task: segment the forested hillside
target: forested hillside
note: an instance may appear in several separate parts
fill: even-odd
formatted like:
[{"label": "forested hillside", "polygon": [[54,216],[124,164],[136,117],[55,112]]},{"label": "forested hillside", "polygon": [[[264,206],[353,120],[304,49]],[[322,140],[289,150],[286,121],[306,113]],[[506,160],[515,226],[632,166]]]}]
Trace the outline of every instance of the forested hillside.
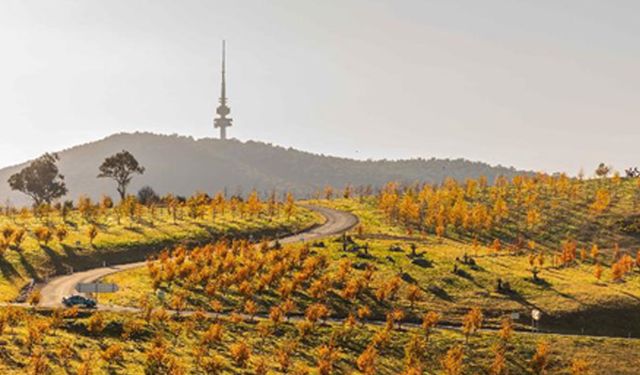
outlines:
[{"label": "forested hillside", "polygon": [[[329,184],[337,188],[348,184],[381,187],[388,181],[440,183],[446,176],[461,180],[485,176],[492,182],[498,174],[509,178],[521,173],[515,169],[458,159],[417,159],[394,161],[361,161],[315,154],[253,141],[242,142],[234,140],[224,141],[213,139],[196,140],[190,137],[158,135],[146,133],[112,135],[105,139],[59,152],[60,159],[59,166],[69,189],[67,199],[75,199],[83,193],[95,199],[104,194],[115,195],[115,188],[109,180],[96,178],[99,166],[106,157],[125,149],[131,152],[146,169],[145,175],[134,178],[130,191],[134,193],[143,185],[150,185],[160,194],[171,193],[182,195],[190,195],[199,190],[210,193],[226,190],[230,194],[247,193],[254,189],[263,192],[274,190],[282,192],[290,191],[301,197],[307,196]],[[11,191],[6,180],[25,165],[0,169],[0,198],[3,203],[9,198],[14,205],[28,203],[24,196]]]}]

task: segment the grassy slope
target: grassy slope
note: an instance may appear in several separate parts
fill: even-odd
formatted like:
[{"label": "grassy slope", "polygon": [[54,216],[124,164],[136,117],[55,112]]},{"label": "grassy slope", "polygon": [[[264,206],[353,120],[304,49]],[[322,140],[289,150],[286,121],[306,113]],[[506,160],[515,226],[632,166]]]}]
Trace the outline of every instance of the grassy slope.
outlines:
[{"label": "grassy slope", "polygon": [[[609,269],[605,270],[599,283],[593,275],[594,265],[589,261],[566,268],[546,266],[540,274],[543,283],[532,283],[528,255],[495,255],[486,247],[477,248],[465,243],[428,236],[410,236],[402,229],[385,223],[382,214],[369,205],[352,200],[340,200],[324,203],[340,209],[352,211],[359,216],[365,231],[362,238],[355,237],[355,241],[361,245],[369,244],[371,257],[364,259],[357,253],[343,253],[341,242],[325,241],[327,248],[314,248],[317,252],[329,255],[331,260],[328,272],[335,272],[339,259],[350,259],[354,264],[364,262],[375,265],[378,270],[372,286],[377,287],[397,275],[404,273],[407,280],[412,280],[423,290],[424,298],[411,310],[406,299],[401,298],[396,304],[403,307],[409,314],[409,319],[417,319],[421,311],[436,310],[442,312],[445,320],[457,324],[470,307],[481,307],[490,320],[496,321],[499,317],[512,312],[519,312],[522,316],[520,324],[529,325],[528,317],[532,308],[538,308],[545,314],[541,326],[568,332],[582,332],[607,335],[640,336],[640,322],[633,318],[633,311],[640,309],[640,275],[636,272],[628,276],[624,283],[612,283]],[[146,267],[109,276],[107,280],[119,284],[123,290],[103,300],[112,304],[136,306],[144,295],[153,295],[151,283]],[[352,307],[350,302],[341,298],[336,291],[330,295],[329,302],[335,317],[345,317]],[[378,319],[383,319],[390,306],[376,302],[372,295],[365,295],[357,303],[369,305]],[[242,298],[233,290],[228,290],[224,299],[227,310],[242,309]],[[207,309],[208,299],[203,292],[188,291],[191,307]],[[414,264],[408,243],[416,243],[419,256],[431,263],[428,267]],[[265,312],[278,298],[270,293],[255,296]],[[507,294],[496,292],[496,280],[499,278],[510,283],[514,292]],[[300,312],[313,300],[302,290],[295,298]],[[476,255],[477,267],[470,267],[457,262],[465,254]],[[173,286],[167,290],[171,293],[184,288]],[[461,272],[454,274],[451,270],[457,264]],[[403,251],[390,251],[391,246],[399,246]],[[409,284],[405,283],[400,294],[404,293]],[[363,271],[352,270],[354,276]]]},{"label": "grassy slope", "polygon": [[[544,319],[556,329],[566,329],[573,332],[587,331],[598,334],[611,334],[640,336],[640,322],[633,317],[640,309],[640,273],[636,271],[626,277],[623,283],[611,282],[611,270],[605,267],[601,281],[597,281],[594,275],[594,263],[590,260],[583,261],[578,260],[576,265],[569,267],[552,267],[548,255],[546,264],[539,276],[546,282],[538,284],[532,282],[528,255],[511,255],[504,252],[496,257],[488,247],[474,248],[468,241],[437,238],[431,235],[408,235],[407,230],[388,223],[383,214],[369,201],[338,200],[324,203],[333,207],[354,212],[361,218],[365,232],[363,241],[371,241],[378,246],[380,258],[390,244],[400,244],[408,254],[408,242],[419,244],[418,249],[425,252],[425,257],[433,261],[434,268],[422,269],[410,263],[410,259],[403,255],[392,254],[396,262],[396,268],[400,268],[414,276],[423,286],[436,285],[442,288],[451,299],[441,299],[441,308],[455,310],[470,306],[479,306],[496,314],[508,311],[519,311],[526,314],[534,307],[539,308],[548,316]],[[458,264],[466,276],[455,275],[451,272],[457,258],[466,254],[473,256],[477,255],[478,270]],[[509,282],[516,293],[509,295],[495,293],[496,282],[498,278]],[[633,241],[633,237],[613,231],[610,236]],[[614,205],[615,215],[621,215],[625,209]]]},{"label": "grassy slope", "polygon": [[[510,183],[502,188],[490,187],[477,189],[474,198],[465,193],[465,199],[468,203],[483,204],[492,210],[496,201],[494,196],[500,191],[508,208],[505,218],[495,224],[488,230],[475,231],[447,226],[446,237],[468,242],[475,236],[487,244],[497,238],[508,244],[515,244],[520,236],[525,240],[534,240],[540,249],[557,251],[562,241],[572,239],[576,240],[579,246],[588,248],[595,243],[603,249],[612,249],[616,243],[624,250],[628,250],[634,254],[640,247],[640,179],[627,179],[577,180],[560,177],[550,178],[545,182],[537,182],[530,187],[518,186]],[[610,202],[602,212],[596,213],[591,207],[599,190],[609,192]],[[532,226],[527,226],[527,217],[528,207],[535,208],[540,215],[540,221]],[[532,199],[532,203],[526,204],[525,199]]]},{"label": "grassy slope", "polygon": [[[325,241],[327,248],[313,248],[317,252],[325,252],[332,261],[328,272],[335,270],[337,261],[346,257],[355,262],[365,261],[375,264],[379,270],[374,284],[379,284],[401,271],[411,276],[425,292],[425,298],[417,304],[415,311],[438,310],[443,312],[445,321],[455,321],[472,306],[481,306],[489,319],[489,324],[495,324],[495,318],[506,312],[517,311],[527,313],[532,305],[538,307],[548,314],[563,314],[585,311],[590,315],[598,315],[596,310],[605,306],[636,310],[640,293],[639,276],[633,273],[621,284],[611,282],[607,269],[601,283],[595,282],[590,262],[567,268],[545,268],[540,275],[548,284],[534,284],[526,280],[530,275],[527,257],[503,254],[494,257],[486,247],[478,248],[478,270],[458,264],[467,274],[457,275],[451,272],[455,259],[465,253],[474,254],[476,249],[467,243],[425,235],[408,234],[406,230],[387,223],[381,213],[366,202],[339,200],[324,203],[331,206],[352,211],[360,216],[364,230],[363,237],[354,239],[358,244],[370,244],[371,259],[363,259],[355,253],[343,253],[339,242]],[[506,352],[511,373],[530,373],[529,362],[537,341],[544,338],[552,345],[549,373],[569,374],[568,366],[573,358],[583,358],[591,362],[595,374],[635,374],[639,364],[636,354],[640,346],[639,340],[551,335],[535,335],[522,332],[517,334]],[[209,353],[223,356],[227,364],[226,372],[236,374],[256,373],[253,367],[259,357],[265,359],[273,373],[278,373],[274,350],[287,338],[299,337],[293,326],[286,324],[263,340],[254,324],[227,322],[223,342],[214,346]],[[97,354],[109,344],[120,341],[125,347],[124,359],[112,367],[115,373],[141,373],[144,367],[145,351],[151,344],[151,337],[162,329],[152,326],[144,337],[126,341],[119,338],[120,332],[118,321],[124,319],[122,315],[108,314],[115,323],[111,324],[108,337],[92,337],[84,332],[82,321],[73,323],[73,327],[59,332],[85,352],[96,352],[96,368],[105,373],[107,365]],[[153,292],[146,268],[111,275],[108,280],[118,282],[124,289],[110,297],[111,301],[120,304],[136,304],[139,297]],[[357,327],[346,336],[346,340],[337,340],[341,352],[335,373],[353,373],[356,369],[355,361],[379,327]],[[491,345],[496,342],[495,333],[481,332],[465,350],[465,373],[484,373],[492,361]],[[404,363],[404,347],[412,332],[394,330],[389,345],[381,350],[376,374],[397,374]],[[336,337],[330,326],[324,326],[312,335],[301,340],[293,354],[293,362],[312,367],[316,365],[316,356],[319,346],[329,342],[331,336]],[[182,360],[191,373],[197,373],[193,352],[198,347],[201,329],[185,329],[178,339],[166,333],[173,355]],[[462,336],[455,331],[438,330],[428,346],[426,364],[429,373],[440,373],[440,358],[450,346],[464,342]],[[21,339],[5,335],[11,360],[3,360],[7,373],[22,373],[27,362],[26,350],[19,345]],[[617,321],[604,313],[604,321],[597,326],[586,320],[583,325],[595,333],[624,333],[637,318]],[[234,365],[229,353],[229,346],[239,340],[251,344],[253,356],[247,369],[241,369]],[[417,243],[417,252],[433,263],[431,267],[424,268],[411,263],[408,243]],[[349,308],[349,303],[332,293],[329,302],[336,316],[344,315]],[[517,294],[505,295],[494,292],[497,277],[510,281]],[[233,290],[225,291],[227,309],[239,309],[240,299]],[[366,297],[358,303],[370,304],[375,313],[382,314],[390,308]],[[257,295],[262,311],[277,300],[277,296]],[[189,296],[191,305],[202,307],[207,300],[202,294],[195,293]],[[47,337],[47,348],[53,350],[60,342],[59,337]],[[564,320],[558,327],[571,331],[580,330],[580,325],[570,325]],[[308,297],[303,291],[295,297],[298,304],[303,306]],[[402,298],[395,302],[409,311],[406,300]],[[543,328],[555,323],[544,316]],[[394,244],[404,249],[400,252],[388,250]],[[438,294],[428,290],[431,285],[439,285]],[[77,356],[72,362],[71,368],[80,362]]]},{"label": "grassy slope", "polygon": [[[66,273],[72,266],[75,270],[99,266],[104,261],[111,263],[120,263],[144,259],[149,254],[184,241],[203,242],[222,237],[257,237],[296,232],[321,221],[321,216],[301,207],[289,221],[283,215],[277,216],[272,220],[266,217],[242,218],[230,214],[218,215],[214,221],[210,216],[197,219],[192,219],[185,216],[174,223],[165,210],[158,210],[153,219],[147,211],[139,222],[131,222],[124,218],[119,225],[114,214],[102,215],[97,218],[98,235],[91,246],[87,232],[91,225],[75,211],[68,217],[66,227],[70,234],[61,243],[55,238],[46,246],[38,243],[33,233],[35,229],[44,225],[43,221],[32,217],[11,219],[0,215],[0,228],[10,227],[22,227],[27,229],[26,238],[19,250],[14,248],[7,250],[0,260],[0,300],[7,301],[15,298],[20,288],[32,278],[39,279],[52,274]],[[61,226],[62,219],[54,215],[49,222],[55,226]]]},{"label": "grassy slope", "polygon": [[[86,328],[89,318],[66,319],[57,330],[43,330],[42,342],[34,345],[33,352],[43,348],[52,373],[63,373],[63,368],[74,373],[83,361],[89,360],[94,374],[143,374],[146,366],[147,351],[158,336],[163,338],[169,357],[177,361],[187,374],[204,374],[196,364],[196,351],[204,347],[200,341],[211,320],[171,319],[163,324],[153,321],[148,325],[143,322],[140,332],[126,340],[122,338],[122,324],[132,316],[109,313],[103,315],[106,328],[101,334],[90,334]],[[350,329],[335,325],[318,326],[313,334],[302,337],[292,324],[283,323],[272,333],[263,338],[258,331],[255,323],[223,321],[223,339],[204,351],[204,358],[220,357],[224,364],[224,374],[255,374],[255,366],[262,358],[271,374],[282,374],[276,360],[276,351],[287,340],[297,341],[297,347],[290,351],[292,367],[311,369],[311,374],[316,374],[318,348],[333,337],[339,353],[334,369],[335,374],[359,373],[355,361],[375,334],[383,328],[357,327]],[[573,358],[580,358],[589,361],[596,374],[635,374],[639,364],[636,354],[640,348],[640,342],[618,339],[565,337],[554,335],[534,335],[518,332],[511,341],[506,354],[510,373],[530,374],[529,361],[538,340],[546,340],[551,346],[549,374],[570,374],[568,369]],[[29,349],[26,344],[28,333],[24,320],[17,327],[6,329],[1,340],[3,348],[0,357],[0,371],[4,374],[22,374],[33,369]],[[405,346],[414,331],[410,329],[392,330],[388,344],[382,347],[376,363],[376,374],[397,374],[404,366]],[[471,338],[470,344],[465,347],[464,374],[484,373],[491,363],[493,356],[489,348],[498,340],[495,333],[483,332]],[[424,353],[424,365],[430,374],[441,373],[440,359],[450,347],[464,343],[464,338],[457,332],[438,330],[432,335]],[[241,341],[250,345],[251,356],[244,370],[235,364],[229,350],[231,345]],[[102,356],[104,349],[114,344],[122,345],[123,351],[121,360],[107,362]],[[71,349],[68,364],[62,364],[60,350],[65,344]],[[42,320],[42,316],[36,315],[35,321]]]}]

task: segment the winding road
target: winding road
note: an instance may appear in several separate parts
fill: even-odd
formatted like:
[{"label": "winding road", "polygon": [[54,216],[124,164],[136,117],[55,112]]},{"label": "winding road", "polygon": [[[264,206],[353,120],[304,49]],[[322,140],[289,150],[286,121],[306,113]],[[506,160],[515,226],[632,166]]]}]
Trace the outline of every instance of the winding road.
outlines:
[{"label": "winding road", "polygon": [[[94,282],[108,275],[130,269],[145,266],[146,262],[139,262],[92,269],[86,271],[78,272],[54,278],[48,281],[40,290],[41,294],[40,306],[50,308],[60,307],[62,299],[65,296],[76,294],[75,288],[78,283],[87,283]],[[311,240],[315,240],[345,232],[357,225],[358,219],[354,214],[319,206],[305,205],[304,207],[319,213],[324,216],[326,220],[322,225],[316,226],[308,230],[298,234],[279,239],[279,243],[292,243]]]}]

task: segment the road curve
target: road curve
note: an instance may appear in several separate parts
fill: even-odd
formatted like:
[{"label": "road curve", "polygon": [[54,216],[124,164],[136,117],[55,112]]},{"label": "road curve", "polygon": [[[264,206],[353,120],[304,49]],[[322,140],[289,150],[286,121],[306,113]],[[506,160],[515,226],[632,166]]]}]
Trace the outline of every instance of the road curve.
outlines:
[{"label": "road curve", "polygon": [[[63,297],[76,293],[75,286],[79,283],[88,283],[93,282],[111,274],[138,267],[144,266],[146,262],[139,262],[92,269],[67,275],[57,277],[50,280],[40,289],[41,295],[40,306],[45,307],[52,308],[61,306],[61,301]],[[350,213],[319,206],[309,205],[305,205],[304,207],[317,212],[324,216],[326,220],[323,224],[312,228],[308,230],[295,235],[279,239],[279,243],[291,243],[319,239],[325,237],[342,233],[354,227],[358,222],[357,217]]]}]

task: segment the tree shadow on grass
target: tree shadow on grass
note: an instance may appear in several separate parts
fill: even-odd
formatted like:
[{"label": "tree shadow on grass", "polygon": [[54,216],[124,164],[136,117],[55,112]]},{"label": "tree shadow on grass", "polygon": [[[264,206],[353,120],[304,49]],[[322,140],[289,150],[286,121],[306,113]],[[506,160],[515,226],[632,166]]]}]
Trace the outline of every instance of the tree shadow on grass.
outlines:
[{"label": "tree shadow on grass", "polygon": [[66,222],[65,220],[65,225],[73,229],[73,230],[77,230],[77,229],[79,226],[76,222],[67,220]]},{"label": "tree shadow on grass", "polygon": [[40,280],[40,278],[37,272],[30,262],[26,259],[22,253],[19,253],[20,261],[22,266],[29,276],[30,277],[35,280]]},{"label": "tree shadow on grass", "polygon": [[131,226],[127,226],[123,228],[130,232],[136,233],[137,234],[144,235],[144,228]]},{"label": "tree shadow on grass", "polygon": [[[479,283],[473,275],[465,270],[460,268],[459,267],[455,275],[457,275],[473,284],[476,287],[480,289],[486,289],[486,286]],[[472,266],[470,267],[474,267],[476,266]]]},{"label": "tree shadow on grass", "polygon": [[198,228],[202,229],[207,232],[209,236],[213,237],[221,234],[220,233],[220,232],[213,227],[212,226],[201,223],[196,223],[198,222],[194,223]]},{"label": "tree shadow on grass", "polygon": [[79,258],[79,256],[76,251],[77,249],[74,247],[68,245],[62,244],[61,245],[67,259],[72,261],[75,259]]},{"label": "tree shadow on grass", "polygon": [[422,258],[413,258],[411,262],[411,264],[415,265],[422,268],[433,268],[434,266],[432,261]]},{"label": "tree shadow on grass", "polygon": [[532,279],[534,278],[525,278],[525,280],[532,284],[533,284],[540,287],[544,289],[551,290],[553,289],[551,284],[549,282],[542,278]]},{"label": "tree shadow on grass", "polygon": [[511,300],[518,303],[523,306],[524,306],[529,309],[537,309],[541,310],[534,304],[530,302],[521,294],[517,291],[513,290],[508,290],[510,291],[504,291],[499,294],[501,294],[507,297]]},{"label": "tree shadow on grass", "polygon": [[560,296],[567,299],[571,300],[579,304],[584,306],[583,302],[578,300],[573,296],[566,293],[561,292],[558,290],[552,287],[553,286],[549,282],[542,278],[535,279],[531,278],[526,278],[525,280],[546,290],[548,290],[554,292]]},{"label": "tree shadow on grass", "polygon": [[428,292],[441,299],[448,302],[453,302],[454,300],[452,296],[442,288],[438,286],[434,285],[431,285],[423,291]]},{"label": "tree shadow on grass", "polygon": [[400,277],[401,277],[401,279],[407,283],[412,284],[417,284],[417,280],[407,272],[403,272]]},{"label": "tree shadow on grass", "polygon": [[41,248],[49,258],[51,262],[54,267],[56,274],[59,274],[64,273],[65,269],[65,265],[63,261],[63,257],[61,256],[50,247],[45,245],[40,245]]},{"label": "tree shadow on grass", "polygon": [[562,297],[573,301],[583,306],[585,305],[583,302],[578,300],[573,296],[569,294],[560,291],[552,287],[552,284],[551,284],[545,280],[540,278],[539,279],[534,281],[533,279],[528,278],[527,280],[532,283],[536,285],[540,286],[545,289],[556,293],[557,294]]},{"label": "tree shadow on grass", "polygon": [[[11,263],[10,263],[3,257],[4,258],[0,258],[0,271],[5,279],[10,280],[19,275],[17,271]],[[20,256],[22,257],[21,253]]]},{"label": "tree shadow on grass", "polygon": [[640,297],[636,295],[630,293],[626,291],[621,291],[621,293],[631,298],[637,300],[635,301],[640,301]]},{"label": "tree shadow on grass", "polygon": [[477,263],[472,264],[468,264],[469,269],[475,272],[488,272],[485,268],[481,266],[476,262]]},{"label": "tree shadow on grass", "polygon": [[109,225],[104,223],[93,223],[93,225],[95,225],[99,231],[101,233],[106,234],[110,234],[111,232],[112,226]]},{"label": "tree shadow on grass", "polygon": [[474,277],[469,273],[463,269],[459,268],[458,268],[455,273],[458,276],[472,282],[477,285],[478,285],[475,281]]}]

